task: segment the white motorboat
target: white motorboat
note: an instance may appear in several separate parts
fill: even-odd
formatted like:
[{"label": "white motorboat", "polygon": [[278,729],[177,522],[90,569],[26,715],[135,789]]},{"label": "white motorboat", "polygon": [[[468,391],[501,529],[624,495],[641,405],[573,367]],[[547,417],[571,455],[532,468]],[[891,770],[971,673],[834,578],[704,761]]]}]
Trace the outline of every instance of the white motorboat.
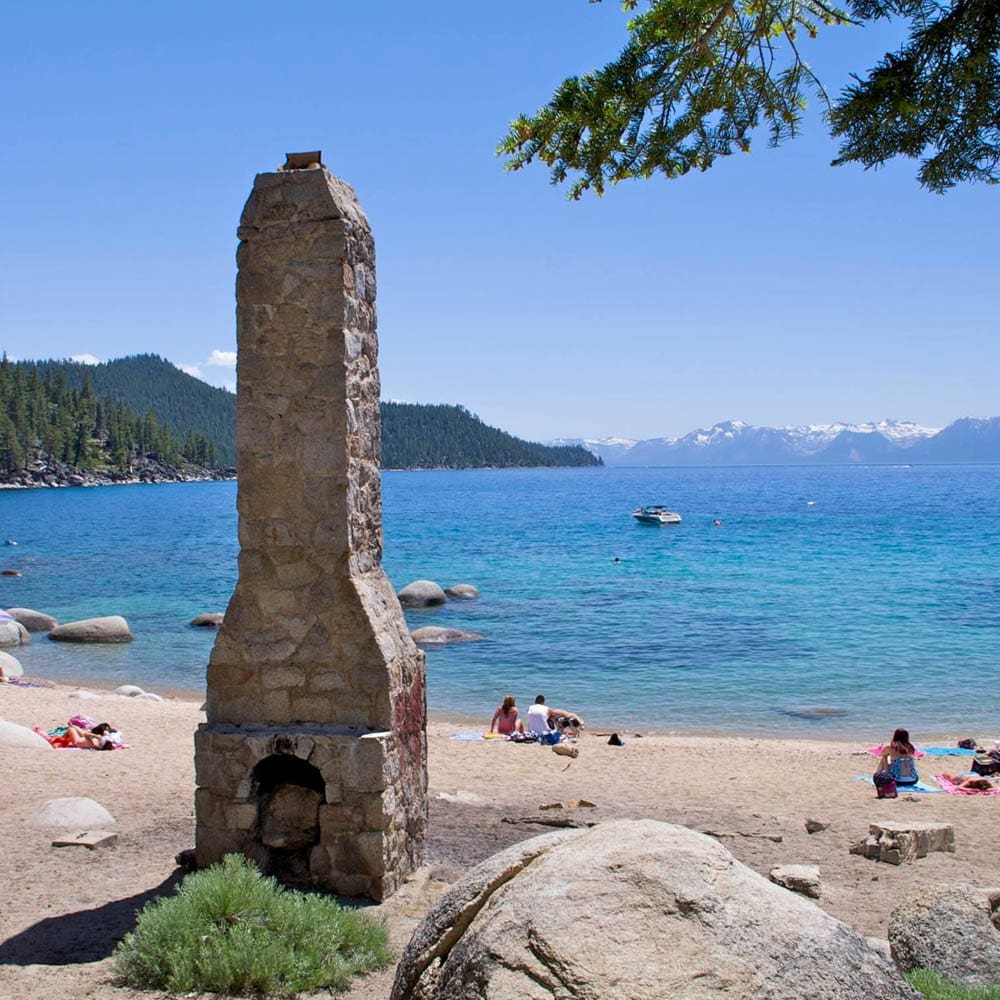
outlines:
[{"label": "white motorboat", "polygon": [[680,514],[671,511],[660,505],[638,507],[632,514],[640,523],[649,524],[680,524],[682,520]]}]

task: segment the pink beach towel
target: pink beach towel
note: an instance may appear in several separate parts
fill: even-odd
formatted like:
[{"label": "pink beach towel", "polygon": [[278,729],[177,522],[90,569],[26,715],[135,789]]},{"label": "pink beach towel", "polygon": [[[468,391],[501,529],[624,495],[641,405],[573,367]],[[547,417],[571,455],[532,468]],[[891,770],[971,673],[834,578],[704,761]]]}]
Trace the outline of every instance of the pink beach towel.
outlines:
[{"label": "pink beach towel", "polygon": [[[876,757],[880,757],[884,751],[884,746],[880,745],[866,749],[868,754]],[[919,749],[914,749],[914,757],[917,758],[925,756],[924,752]]]},{"label": "pink beach towel", "polygon": [[953,782],[949,780],[943,775],[935,775],[935,780],[940,786],[942,791],[948,794],[963,795],[1000,795],[1000,788],[996,787],[989,790],[984,790],[960,788]]}]

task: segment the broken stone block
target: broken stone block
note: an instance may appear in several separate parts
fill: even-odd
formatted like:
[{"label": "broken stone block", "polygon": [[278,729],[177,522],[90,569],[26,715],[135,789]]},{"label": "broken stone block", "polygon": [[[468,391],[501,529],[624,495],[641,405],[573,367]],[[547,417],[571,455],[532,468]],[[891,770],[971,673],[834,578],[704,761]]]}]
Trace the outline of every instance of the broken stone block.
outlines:
[{"label": "broken stone block", "polygon": [[98,831],[83,830],[53,839],[52,847],[82,846],[92,850],[98,848],[112,846],[118,841],[118,834],[106,831]]},{"label": "broken stone block", "polygon": [[781,865],[772,869],[769,874],[770,881],[790,890],[812,898],[820,898],[821,890],[818,865]]},{"label": "broken stone block", "polygon": [[927,822],[909,822],[884,821],[880,823],[871,824],[867,840],[854,844],[849,852],[886,863],[899,865],[925,856],[931,852],[937,851],[954,853],[954,827],[950,824]]}]

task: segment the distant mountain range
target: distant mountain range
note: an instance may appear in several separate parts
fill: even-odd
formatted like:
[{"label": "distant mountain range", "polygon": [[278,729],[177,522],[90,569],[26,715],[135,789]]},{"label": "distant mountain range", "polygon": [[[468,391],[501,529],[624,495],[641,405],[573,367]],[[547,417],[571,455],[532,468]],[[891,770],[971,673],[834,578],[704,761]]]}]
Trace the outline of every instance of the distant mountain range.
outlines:
[{"label": "distant mountain range", "polygon": [[1000,463],[1000,417],[986,418],[962,418],[942,429],[925,427],[911,422],[888,419],[873,423],[855,425],[842,423],[796,427],[758,427],[739,421],[727,421],[674,438],[631,439],[560,439],[550,443],[558,446],[581,445],[602,459],[607,466],[705,466],[819,464],[941,464]]}]

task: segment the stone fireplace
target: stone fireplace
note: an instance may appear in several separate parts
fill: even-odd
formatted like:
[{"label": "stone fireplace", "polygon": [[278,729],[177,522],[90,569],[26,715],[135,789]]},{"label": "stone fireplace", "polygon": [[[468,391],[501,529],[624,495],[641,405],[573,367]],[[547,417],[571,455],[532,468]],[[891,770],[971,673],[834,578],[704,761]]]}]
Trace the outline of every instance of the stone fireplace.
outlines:
[{"label": "stone fireplace", "polygon": [[381,568],[380,424],[375,303],[374,245],[368,222],[351,188],[328,172],[318,153],[291,154],[284,168],[258,175],[240,221],[237,292],[237,451],[240,554],[238,583],[216,640],[208,668],[207,722],[195,733],[197,865],[204,868],[231,852],[244,853],[281,880],[347,895],[384,899],[422,859],[426,820],[425,663],[408,632],[396,595]]}]

